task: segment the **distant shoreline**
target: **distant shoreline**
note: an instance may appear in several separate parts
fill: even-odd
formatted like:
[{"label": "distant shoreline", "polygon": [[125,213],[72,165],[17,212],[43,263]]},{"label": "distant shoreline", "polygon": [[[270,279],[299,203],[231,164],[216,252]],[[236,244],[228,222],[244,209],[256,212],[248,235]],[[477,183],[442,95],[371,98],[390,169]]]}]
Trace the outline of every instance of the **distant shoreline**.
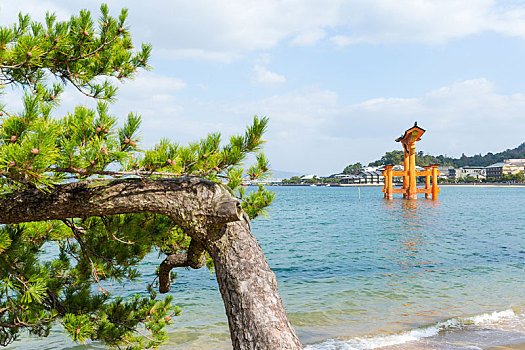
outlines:
[{"label": "distant shoreline", "polygon": [[456,186],[471,187],[511,187],[509,188],[524,187],[525,189],[525,184],[500,184],[496,183],[492,184],[490,183],[484,183],[482,184],[438,184],[438,187],[452,187]]},{"label": "distant shoreline", "polygon": [[[520,187],[525,188],[525,183],[521,184],[517,183],[512,184],[498,183],[482,183],[478,184],[466,183],[458,183],[456,184],[448,183],[446,184],[438,184],[438,187],[501,187],[516,188]],[[294,187],[298,186],[303,187],[383,187],[383,184],[333,184],[329,186],[326,184],[273,184],[270,186],[287,186]],[[424,185],[423,183],[418,183],[419,186]],[[399,185],[395,187],[400,187]]]}]

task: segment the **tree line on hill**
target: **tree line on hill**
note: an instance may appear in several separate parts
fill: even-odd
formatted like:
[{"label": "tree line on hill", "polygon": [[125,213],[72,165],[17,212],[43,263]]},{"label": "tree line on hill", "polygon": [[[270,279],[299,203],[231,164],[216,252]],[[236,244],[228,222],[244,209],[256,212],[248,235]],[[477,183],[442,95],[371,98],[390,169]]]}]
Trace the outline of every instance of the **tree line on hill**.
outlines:
[{"label": "tree line on hill", "polygon": [[[433,164],[444,166],[452,166],[456,168],[459,168],[467,166],[476,166],[485,167],[492,164],[500,162],[507,159],[525,158],[525,142],[515,148],[494,154],[490,152],[483,156],[479,154],[472,156],[467,156],[464,154],[458,158],[454,158],[442,155],[437,156],[433,156],[420,151],[416,153],[416,165],[424,167]],[[379,160],[369,163],[369,166],[398,165],[403,164],[403,160],[404,156],[403,151],[395,150],[390,152],[386,152]],[[344,174],[351,174],[356,173],[364,166],[358,162],[347,166],[343,171]]]},{"label": "tree line on hill", "polygon": [[[467,166],[476,166],[483,167],[500,162],[506,159],[518,159],[525,158],[525,142],[516,147],[494,154],[490,152],[483,156],[479,154],[472,156],[467,156],[464,154],[458,158],[454,158],[444,155],[434,156],[420,151],[416,153],[416,165],[422,167],[436,164],[442,166],[452,166],[455,168],[459,168]],[[403,151],[398,150],[394,150],[384,154],[380,159],[369,163],[368,166],[374,167],[378,167],[386,165],[403,165],[404,155]],[[341,181],[333,176],[337,174],[333,174],[326,178],[316,177],[309,179],[305,179],[299,176],[294,176],[289,179],[281,180],[285,184],[292,184],[309,183],[313,184],[322,183],[337,183]],[[342,174],[357,174],[365,165],[359,162],[356,162],[345,167]],[[504,175],[499,181],[524,182],[523,173],[516,175]],[[473,177],[468,177],[461,180],[465,182],[476,182]],[[440,179],[441,182],[446,182],[446,179]]]}]

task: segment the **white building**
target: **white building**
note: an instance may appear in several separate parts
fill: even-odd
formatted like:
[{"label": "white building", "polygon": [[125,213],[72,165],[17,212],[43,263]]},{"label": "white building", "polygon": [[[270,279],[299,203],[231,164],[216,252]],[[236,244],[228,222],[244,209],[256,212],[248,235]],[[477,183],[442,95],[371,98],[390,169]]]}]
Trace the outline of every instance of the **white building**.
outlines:
[{"label": "white building", "polygon": [[482,179],[486,178],[486,167],[465,166],[466,167],[454,169],[456,168],[449,169],[449,178],[456,180],[460,179],[461,178],[465,178],[468,176],[473,177],[477,179]]}]

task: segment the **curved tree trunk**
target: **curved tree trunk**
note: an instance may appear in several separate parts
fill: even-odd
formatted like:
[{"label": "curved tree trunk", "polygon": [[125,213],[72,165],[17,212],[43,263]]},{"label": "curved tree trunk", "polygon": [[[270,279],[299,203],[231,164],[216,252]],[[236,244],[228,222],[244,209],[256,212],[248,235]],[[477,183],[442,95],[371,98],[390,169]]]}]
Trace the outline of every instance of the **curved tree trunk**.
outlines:
[{"label": "curved tree trunk", "polygon": [[242,211],[239,204],[223,186],[203,179],[178,178],[167,180],[128,179],[124,180],[85,181],[58,186],[49,192],[31,190],[9,194],[0,199],[0,224],[14,224],[31,221],[58,220],[69,218],[147,212],[167,215],[194,239],[201,243],[213,258],[218,282],[227,314],[234,349],[302,349],[301,345],[287,317],[277,290],[277,282],[255,237],[251,234],[248,217]]},{"label": "curved tree trunk", "polygon": [[275,275],[270,268],[259,244],[251,233],[247,216],[241,221],[229,223],[221,230],[222,234],[216,239],[208,240],[205,244],[214,261],[217,278],[228,318],[231,336],[234,349],[302,349],[301,345],[287,317],[277,290],[277,283]]}]

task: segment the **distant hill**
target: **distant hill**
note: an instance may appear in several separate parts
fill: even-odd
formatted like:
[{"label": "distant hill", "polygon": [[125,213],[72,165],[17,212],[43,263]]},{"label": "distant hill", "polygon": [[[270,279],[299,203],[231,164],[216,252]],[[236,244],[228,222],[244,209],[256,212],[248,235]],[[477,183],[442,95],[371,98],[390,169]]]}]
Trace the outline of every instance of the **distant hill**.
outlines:
[{"label": "distant hill", "polygon": [[[467,156],[464,154],[459,158],[447,157],[443,155],[436,156],[425,154],[421,151],[416,154],[416,164],[419,166],[425,166],[433,164],[444,165],[451,165],[457,168],[468,166],[482,166],[484,167],[496,163],[501,162],[506,159],[525,158],[525,142],[518,146],[518,147],[494,154],[490,152],[483,156],[480,154],[472,156]],[[395,150],[391,152],[386,152],[384,156],[379,160],[370,163],[369,166],[380,166],[390,164],[394,165],[403,163],[403,151]],[[346,173],[350,173],[356,165],[350,165],[343,171]]]},{"label": "distant hill", "polygon": [[451,158],[453,165],[457,167],[472,166],[487,166],[499,162],[501,162],[506,159],[514,159],[525,158],[525,142],[513,149],[508,149],[505,151],[494,154],[488,153],[484,156],[480,155],[482,154],[471,156],[466,156],[463,154],[460,158],[456,159]]}]

